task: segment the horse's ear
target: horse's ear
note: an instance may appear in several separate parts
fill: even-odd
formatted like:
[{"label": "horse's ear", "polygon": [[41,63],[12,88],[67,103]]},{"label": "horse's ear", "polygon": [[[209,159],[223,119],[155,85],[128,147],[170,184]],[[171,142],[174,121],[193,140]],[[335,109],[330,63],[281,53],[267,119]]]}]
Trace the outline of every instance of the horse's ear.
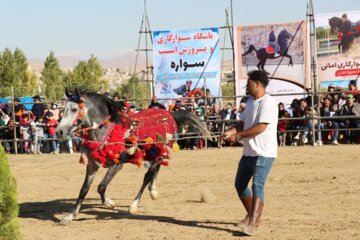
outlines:
[{"label": "horse's ear", "polygon": [[80,103],[81,96],[80,91],[76,88],[75,87],[75,92],[78,100]]},{"label": "horse's ear", "polygon": [[71,99],[72,95],[69,91],[67,87],[65,87],[65,94],[68,99]]}]

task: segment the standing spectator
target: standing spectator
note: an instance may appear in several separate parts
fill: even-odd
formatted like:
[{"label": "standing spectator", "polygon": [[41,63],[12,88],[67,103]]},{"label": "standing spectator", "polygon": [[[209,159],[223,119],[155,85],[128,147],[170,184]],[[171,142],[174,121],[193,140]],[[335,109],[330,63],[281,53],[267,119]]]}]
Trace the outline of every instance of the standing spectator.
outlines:
[{"label": "standing spectator", "polygon": [[50,141],[51,152],[54,154],[58,154],[59,152],[57,145],[57,141],[55,140],[56,136],[56,128],[58,124],[59,124],[57,120],[54,119],[54,116],[52,112],[48,111],[46,114],[46,122],[47,132],[48,138],[52,139]]},{"label": "standing spectator", "polygon": [[285,146],[286,144],[286,132],[288,125],[288,120],[284,120],[281,118],[290,118],[290,114],[285,110],[285,107],[283,103],[282,102],[278,104],[279,113],[278,116],[279,120],[278,121],[278,143],[279,146]]},{"label": "standing spectator", "polygon": [[4,136],[6,131],[6,126],[8,122],[10,119],[11,118],[0,109],[0,117],[1,115],[0,120],[0,138],[1,140]]},{"label": "standing spectator", "polygon": [[43,120],[44,120],[42,115],[39,115],[37,119],[32,125],[32,129],[34,137],[34,149],[33,153],[36,154],[41,154],[41,142],[44,136],[44,124]]},{"label": "standing spectator", "polygon": [[60,107],[59,105],[55,103],[51,103],[51,108],[48,110],[53,113],[53,118],[55,119],[59,119]]},{"label": "standing spectator", "polygon": [[2,109],[4,112],[5,113],[9,116],[13,115],[12,114],[13,109],[12,106],[12,102],[11,100],[7,100],[6,104],[4,105]]},{"label": "standing spectator", "polygon": [[158,97],[154,96],[153,95],[152,100],[148,108],[161,109],[166,109],[165,106],[159,103],[157,98]]},{"label": "standing spectator", "polygon": [[15,114],[16,114],[23,108],[27,109],[24,107],[25,106],[21,104],[19,98],[14,98],[14,102],[13,102]]},{"label": "standing spectator", "polygon": [[35,116],[37,120],[39,116],[43,116],[43,113],[46,108],[46,106],[41,101],[41,99],[39,95],[35,95],[33,98],[33,99],[35,103],[33,105],[31,110],[34,115],[35,115]]},{"label": "standing spectator", "polygon": [[[7,128],[4,135],[4,139],[7,140],[14,140],[15,136],[14,130],[16,132],[16,136],[19,136],[20,134],[18,126],[17,128],[15,122],[13,118],[10,118],[9,122],[8,120]],[[7,153],[14,153],[15,151],[16,150],[12,147],[14,146],[13,142],[6,141],[5,144],[5,149]]]},{"label": "standing spectator", "polygon": [[32,146],[31,141],[31,124],[29,118],[30,117],[26,114],[25,113],[22,117],[22,121],[20,123],[20,136],[22,140],[25,140],[22,143],[23,148],[25,153],[31,153]]}]

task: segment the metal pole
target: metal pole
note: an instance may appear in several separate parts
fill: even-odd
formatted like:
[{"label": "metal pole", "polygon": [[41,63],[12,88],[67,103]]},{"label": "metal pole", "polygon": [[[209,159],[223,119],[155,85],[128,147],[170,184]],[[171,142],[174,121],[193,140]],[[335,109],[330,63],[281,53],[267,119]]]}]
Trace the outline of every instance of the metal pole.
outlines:
[{"label": "metal pole", "polygon": [[17,148],[17,136],[16,131],[17,125],[15,119],[15,114],[14,97],[14,89],[12,85],[11,87],[11,91],[12,107],[12,117],[14,121],[14,132],[13,145],[15,153],[16,154],[18,153]]},{"label": "metal pole", "polygon": [[[236,87],[235,68],[235,58],[234,41],[234,34],[233,15],[233,7],[232,0],[230,0],[231,19],[231,25],[229,31],[230,29],[230,37],[232,45],[233,68],[232,75],[233,75],[234,87],[234,95],[236,95]],[[236,98],[235,101],[236,103]]]},{"label": "metal pole", "polygon": [[[149,84],[148,67],[148,40],[147,38],[148,30],[146,22],[145,23],[145,43],[146,59],[146,75],[147,91],[147,98],[150,98],[149,91],[150,87]],[[147,18],[146,1],[146,0],[144,0],[144,10],[145,22]]]}]

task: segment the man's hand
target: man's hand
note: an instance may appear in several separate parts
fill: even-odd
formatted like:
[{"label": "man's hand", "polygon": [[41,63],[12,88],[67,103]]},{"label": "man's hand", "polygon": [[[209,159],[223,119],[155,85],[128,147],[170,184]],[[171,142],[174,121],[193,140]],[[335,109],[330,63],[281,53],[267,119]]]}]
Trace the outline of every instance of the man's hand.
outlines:
[{"label": "man's hand", "polygon": [[229,130],[224,132],[220,137],[222,141],[230,141],[235,142],[236,140],[236,134],[237,132],[235,128],[231,128],[233,129],[229,129]]}]

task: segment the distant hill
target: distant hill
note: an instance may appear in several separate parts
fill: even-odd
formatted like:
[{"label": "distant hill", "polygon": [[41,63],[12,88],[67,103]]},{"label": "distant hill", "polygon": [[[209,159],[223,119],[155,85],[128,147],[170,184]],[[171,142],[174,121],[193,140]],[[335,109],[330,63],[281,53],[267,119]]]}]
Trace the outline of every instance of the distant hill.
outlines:
[{"label": "distant hill", "polygon": [[[135,65],[136,53],[135,51],[133,52],[129,52],[114,58],[106,59],[102,59],[98,58],[100,63],[103,68],[119,68],[128,67],[132,69]],[[88,60],[72,56],[55,56],[59,61],[61,69],[65,70],[72,69],[82,60]],[[40,71],[43,69],[45,60],[33,59],[29,59],[28,61],[31,68],[35,71]],[[137,69],[143,69],[145,66],[145,54],[142,52],[140,52],[138,58]],[[149,54],[149,63],[152,63],[152,56],[153,55]]]}]

